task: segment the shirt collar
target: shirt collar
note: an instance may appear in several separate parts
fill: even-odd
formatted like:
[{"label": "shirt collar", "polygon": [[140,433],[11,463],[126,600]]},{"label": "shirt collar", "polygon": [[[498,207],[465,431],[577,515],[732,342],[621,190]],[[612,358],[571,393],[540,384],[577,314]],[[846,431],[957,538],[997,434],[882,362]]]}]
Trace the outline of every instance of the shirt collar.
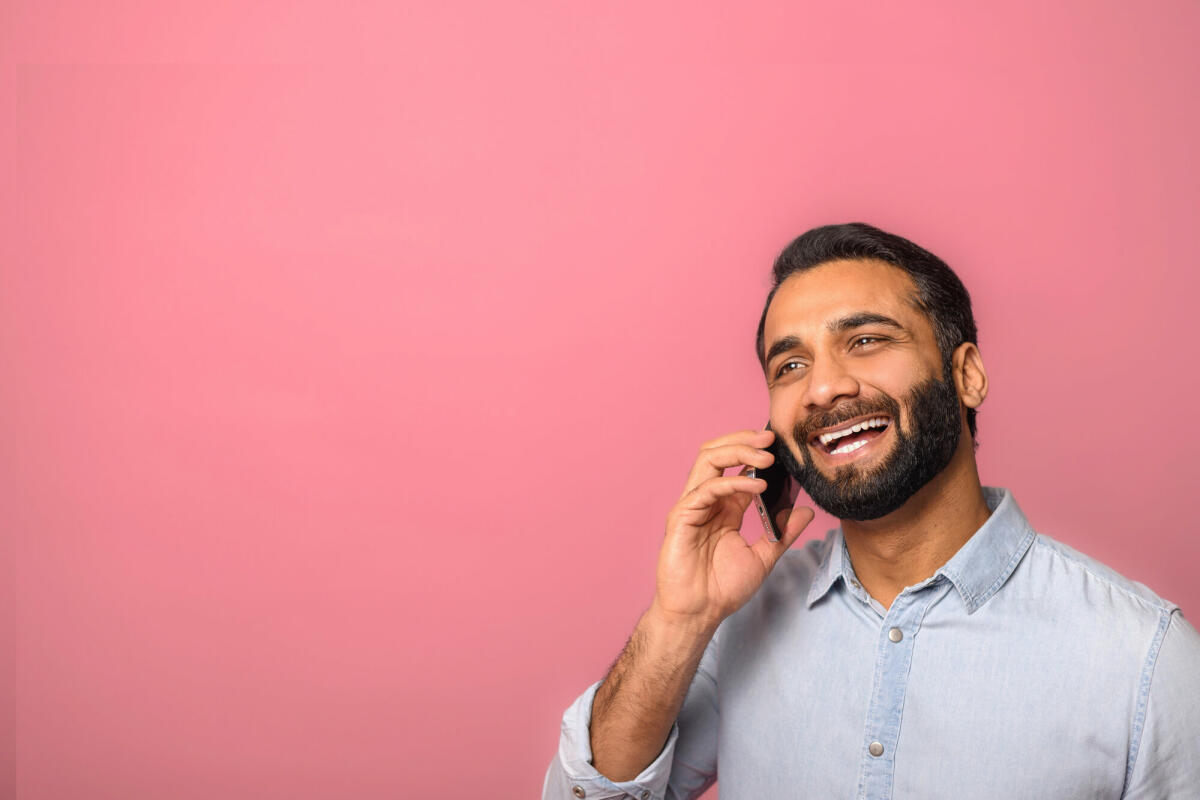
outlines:
[{"label": "shirt collar", "polygon": [[811,584],[805,604],[810,607],[828,592],[836,581],[840,578],[848,580],[845,576],[849,569],[849,559],[845,549],[841,528],[828,531],[823,546],[823,554]]},{"label": "shirt collar", "polygon": [[[961,596],[969,614],[975,612],[1003,585],[1033,541],[1035,533],[1009,489],[983,486],[982,490],[991,514],[987,520],[945,565],[935,573],[949,579]],[[805,604],[810,607],[830,590],[840,577],[845,583],[851,580],[853,573],[840,526],[827,534],[820,563],[810,586]]]}]

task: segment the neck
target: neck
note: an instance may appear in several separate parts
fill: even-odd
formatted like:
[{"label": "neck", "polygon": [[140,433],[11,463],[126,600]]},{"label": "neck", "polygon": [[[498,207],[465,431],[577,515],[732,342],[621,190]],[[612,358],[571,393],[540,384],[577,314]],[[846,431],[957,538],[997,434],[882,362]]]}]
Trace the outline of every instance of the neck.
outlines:
[{"label": "neck", "polygon": [[914,585],[930,577],[956,553],[986,521],[991,513],[985,501],[974,458],[973,447],[969,436],[961,439],[951,463],[896,511],[878,519],[863,521],[844,520],[842,530],[855,573],[867,592],[885,608],[889,608],[894,599],[905,587]]}]

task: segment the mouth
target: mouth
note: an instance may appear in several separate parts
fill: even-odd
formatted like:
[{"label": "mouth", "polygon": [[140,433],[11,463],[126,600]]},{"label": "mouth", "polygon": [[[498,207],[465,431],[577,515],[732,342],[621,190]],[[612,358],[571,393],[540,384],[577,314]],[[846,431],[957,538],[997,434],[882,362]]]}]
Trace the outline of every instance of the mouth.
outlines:
[{"label": "mouth", "polygon": [[809,440],[810,449],[820,454],[826,460],[836,464],[862,459],[879,450],[880,440],[884,438],[892,427],[892,420],[888,415],[876,414],[848,421],[837,426],[825,429],[812,435]]}]

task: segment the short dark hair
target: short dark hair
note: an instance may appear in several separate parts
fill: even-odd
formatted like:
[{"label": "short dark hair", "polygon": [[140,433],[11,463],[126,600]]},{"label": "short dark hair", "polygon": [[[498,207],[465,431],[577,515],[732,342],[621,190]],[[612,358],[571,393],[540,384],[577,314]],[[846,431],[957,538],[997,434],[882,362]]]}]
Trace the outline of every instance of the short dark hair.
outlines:
[{"label": "short dark hair", "polygon": [[[956,274],[938,257],[908,240],[861,222],[815,227],[798,237],[782,251],[774,263],[771,287],[757,328],[756,353],[765,374],[764,329],[767,312],[778,288],[790,276],[836,260],[879,260],[904,270],[914,282],[917,292],[909,301],[930,319],[943,362],[945,377],[949,379],[953,351],[964,342],[979,343],[969,293]],[[976,409],[967,408],[967,421],[972,440],[976,437]]]}]

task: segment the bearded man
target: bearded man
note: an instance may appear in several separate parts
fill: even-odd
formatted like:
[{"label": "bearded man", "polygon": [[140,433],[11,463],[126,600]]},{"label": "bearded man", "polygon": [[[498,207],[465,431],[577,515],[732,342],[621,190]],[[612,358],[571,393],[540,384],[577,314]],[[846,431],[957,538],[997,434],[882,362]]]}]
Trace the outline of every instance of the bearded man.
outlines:
[{"label": "bearded man", "polygon": [[[1007,489],[981,486],[975,459],[976,413],[989,388],[967,290],[941,259],[905,239],[856,222],[810,230],[786,248],[776,262],[755,345],[770,397],[770,426],[724,435],[702,445],[681,497],[668,514],[653,600],[609,674],[579,697],[564,714],[559,750],[546,775],[543,798],[695,798],[720,777],[721,800],[791,798],[1200,798],[1200,637],[1175,605],[1090,558],[1034,530]],[[822,540],[788,552],[814,514],[809,507],[786,509],[776,521],[782,540],[748,543],[739,535],[744,512],[766,484],[746,471],[771,467],[777,457],[812,501],[842,522]]]}]

